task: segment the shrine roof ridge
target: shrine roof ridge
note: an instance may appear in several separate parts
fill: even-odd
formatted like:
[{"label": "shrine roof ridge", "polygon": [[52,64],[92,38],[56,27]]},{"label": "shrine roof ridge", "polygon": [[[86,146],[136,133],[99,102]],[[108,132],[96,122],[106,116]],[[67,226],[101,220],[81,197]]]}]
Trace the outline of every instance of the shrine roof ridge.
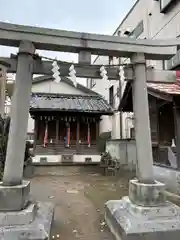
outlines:
[{"label": "shrine roof ridge", "polygon": [[66,98],[64,97],[69,98],[91,98],[104,99],[103,96],[99,95],[100,94],[96,95],[89,95],[73,94],[60,93],[56,93],[40,92],[32,92],[31,95],[32,97],[36,96],[41,97],[45,97],[60,98]]}]

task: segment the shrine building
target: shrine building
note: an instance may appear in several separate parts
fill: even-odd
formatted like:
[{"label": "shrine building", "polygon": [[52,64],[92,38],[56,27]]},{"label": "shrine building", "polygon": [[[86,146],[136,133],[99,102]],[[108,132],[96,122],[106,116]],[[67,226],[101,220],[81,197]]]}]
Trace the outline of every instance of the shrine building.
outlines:
[{"label": "shrine building", "polygon": [[100,161],[100,154],[97,148],[97,140],[99,135],[101,116],[103,115],[107,115],[111,116],[113,113],[113,109],[102,96],[87,88],[80,84],[75,87],[69,78],[63,77],[60,83],[55,83],[51,76],[41,76],[33,80],[32,93],[30,104],[30,113],[31,117],[34,121],[34,154],[35,156],[33,162],[37,164],[52,163],[52,164],[73,163],[82,163],[86,162],[97,163]]}]

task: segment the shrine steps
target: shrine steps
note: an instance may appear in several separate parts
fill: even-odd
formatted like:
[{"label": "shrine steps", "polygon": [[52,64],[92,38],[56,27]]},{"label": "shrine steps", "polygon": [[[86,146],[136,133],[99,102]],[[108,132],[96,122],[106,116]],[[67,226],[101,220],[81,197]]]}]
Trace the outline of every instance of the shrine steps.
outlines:
[{"label": "shrine steps", "polygon": [[76,145],[72,145],[68,148],[67,149],[64,145],[54,146],[52,145],[45,148],[41,145],[36,145],[35,153],[35,157],[33,159],[33,163],[36,165],[65,165],[86,164],[99,164],[101,159],[101,156],[97,149],[96,145],[93,145],[90,147],[83,145],[77,150]]},{"label": "shrine steps", "polygon": [[88,155],[86,154],[95,155],[99,155],[99,151],[98,153],[96,145],[92,145],[89,149],[89,147],[85,145],[81,146],[77,151],[76,145],[72,145],[69,147],[68,148],[63,145],[55,146],[49,146],[46,148],[45,148],[41,145],[37,145],[35,151],[35,155],[54,155],[71,154],[77,154]]}]

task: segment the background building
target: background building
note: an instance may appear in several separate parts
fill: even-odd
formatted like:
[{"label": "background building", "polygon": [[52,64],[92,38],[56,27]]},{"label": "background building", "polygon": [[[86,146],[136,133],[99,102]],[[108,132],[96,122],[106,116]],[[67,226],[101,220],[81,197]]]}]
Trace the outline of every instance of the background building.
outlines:
[{"label": "background building", "polygon": [[[180,2],[175,0],[169,0],[165,1],[161,0],[137,0],[113,34],[123,37],[128,37],[146,39],[161,39],[176,38],[180,37]],[[87,86],[93,90],[104,96],[104,97],[116,110],[119,103],[121,97],[125,88],[126,83],[121,81],[120,83],[116,81],[87,79]],[[101,123],[101,132],[112,131],[112,138],[116,139],[120,137],[120,113],[116,112],[113,117],[104,117]],[[133,115],[122,113],[122,138],[130,138],[130,130],[133,126]],[[94,64],[109,64],[128,63],[129,59],[120,58],[120,59],[108,57],[99,56],[95,59]],[[147,64],[153,66],[157,69],[166,69],[166,61],[147,61]]]}]

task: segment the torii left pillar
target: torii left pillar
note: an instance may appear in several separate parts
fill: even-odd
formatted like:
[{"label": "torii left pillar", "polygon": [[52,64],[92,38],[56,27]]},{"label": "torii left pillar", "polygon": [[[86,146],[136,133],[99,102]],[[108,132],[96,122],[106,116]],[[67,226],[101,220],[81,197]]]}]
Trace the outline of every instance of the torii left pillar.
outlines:
[{"label": "torii left pillar", "polygon": [[49,240],[51,224],[53,217],[54,207],[52,203],[46,203],[38,202],[38,203],[30,201],[30,182],[23,179],[23,174],[24,158],[29,112],[29,106],[33,73],[33,55],[35,51],[34,45],[30,42],[26,41],[22,41],[19,48],[16,78],[14,91],[12,101],[11,118],[8,142],[6,159],[3,180],[0,184],[0,239],[9,240],[9,239],[18,240],[28,240],[32,239],[37,240]]},{"label": "torii left pillar", "polygon": [[26,140],[28,120],[29,108],[29,103],[30,99],[32,82],[33,70],[33,55],[35,51],[34,45],[30,42],[26,41],[22,41],[19,47],[18,60],[16,77],[14,91],[12,99],[10,130],[9,131],[7,150],[4,172],[3,181],[0,186],[0,194],[1,198],[0,203],[0,210],[14,210],[18,211],[24,208],[29,200],[30,182],[22,180],[23,175],[24,157]]},{"label": "torii left pillar", "polygon": [[26,142],[27,130],[28,122],[29,106],[31,91],[33,71],[33,55],[35,52],[35,46],[30,42],[24,41],[20,43],[18,57],[18,61],[16,77],[15,86],[12,100],[11,119],[7,151],[3,181],[3,185],[7,185],[10,186],[14,185],[18,185],[22,183],[24,159],[25,146]]}]

